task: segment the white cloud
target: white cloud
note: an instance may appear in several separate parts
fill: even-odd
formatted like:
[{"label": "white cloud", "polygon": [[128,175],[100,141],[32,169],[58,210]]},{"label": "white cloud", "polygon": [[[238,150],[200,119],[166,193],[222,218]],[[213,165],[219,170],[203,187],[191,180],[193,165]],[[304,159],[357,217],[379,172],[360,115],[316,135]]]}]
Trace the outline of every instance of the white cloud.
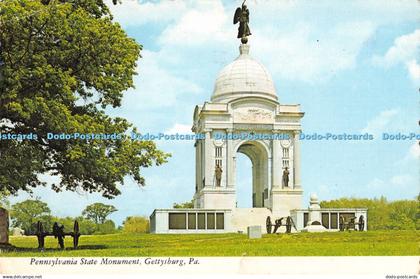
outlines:
[{"label": "white cloud", "polygon": [[[276,1],[248,1],[251,13],[251,30],[253,34],[250,38],[253,53],[262,58],[274,75],[287,79],[311,82],[325,81],[339,72],[354,67],[361,49],[379,26],[402,21],[415,20],[419,7],[412,1],[391,1],[384,3],[372,0],[354,0],[345,6],[327,1],[320,1],[316,3],[305,3],[289,1],[280,4]],[[185,56],[185,49],[199,48],[209,44],[219,44],[221,52],[223,47],[230,47],[235,40],[237,27],[232,25],[232,13],[237,4],[229,3],[223,5],[222,1],[167,1],[155,2],[132,0],[125,0],[122,5],[110,5],[115,18],[125,26],[131,25],[139,26],[149,22],[163,22],[164,31],[157,37],[163,52],[172,47],[172,56]],[[386,55],[391,60],[402,53],[401,49],[406,49],[409,53],[413,47],[412,42],[413,38],[409,36],[396,40],[396,48]],[[415,77],[416,64],[411,63],[406,66]]]},{"label": "white cloud", "polygon": [[394,40],[393,46],[388,49],[384,56],[377,56],[377,55],[373,57],[373,63],[380,66],[389,67],[394,66],[400,64],[404,64],[407,69],[408,75],[413,82],[416,83],[420,82],[420,67],[416,59],[420,53],[420,29],[417,29],[412,33],[400,36]]},{"label": "white cloud", "polygon": [[408,156],[415,159],[420,159],[420,146],[419,142],[416,142],[410,147]]},{"label": "white cloud", "polygon": [[415,59],[406,62],[406,66],[410,77],[414,83],[420,82],[420,66]]},{"label": "white cloud", "polygon": [[420,158],[420,148],[419,141],[416,141],[410,146],[407,152],[402,159],[399,160],[395,162],[395,166],[400,168],[402,167],[406,168],[413,165],[413,161],[415,161],[415,163],[418,163],[418,161]]},{"label": "white cloud", "polygon": [[377,190],[380,190],[384,188],[386,184],[385,183],[384,181],[378,178],[374,178],[374,179],[370,181],[367,185],[368,190],[373,190],[371,191],[377,192]]},{"label": "white cloud", "polygon": [[400,175],[395,175],[385,181],[381,179],[377,178],[372,179],[367,185],[367,189],[375,192],[379,192],[379,190],[392,190],[396,188],[398,189],[401,188],[409,188],[414,185],[415,181],[414,177],[412,175],[406,174],[398,174]]},{"label": "white cloud", "polygon": [[170,25],[164,30],[160,36],[159,41],[163,45],[167,44],[172,45],[172,44],[179,45],[200,45],[207,42],[225,41],[232,37],[231,34],[226,27],[228,18],[225,12],[223,5],[220,1],[199,1],[197,5],[183,14],[175,25]]},{"label": "white cloud", "polygon": [[388,49],[384,56],[374,56],[374,62],[381,64],[385,66],[392,66],[396,64],[401,63],[407,62],[417,57],[419,53],[420,43],[420,28],[412,33],[404,35],[399,37],[394,40],[394,45]]},{"label": "white cloud", "polygon": [[154,22],[170,22],[180,15],[186,8],[186,3],[183,1],[165,1],[153,2],[134,0],[123,0],[121,4],[115,5],[112,4],[111,0],[107,0],[106,3],[110,8],[115,20],[119,22],[123,26],[140,26],[147,23]]},{"label": "white cloud", "polygon": [[363,130],[362,128],[362,133],[369,133],[375,135],[377,135],[383,132],[385,128],[389,127],[389,126],[391,122],[399,112],[397,109],[389,109],[391,110],[387,110],[383,111],[378,115],[367,123],[367,125]]},{"label": "white cloud", "polygon": [[192,134],[191,127],[191,125],[187,125],[183,124],[175,123],[174,126],[173,126],[164,133],[169,134],[177,134],[175,133],[182,134]]},{"label": "white cloud", "polygon": [[351,21],[342,23],[322,32],[318,29],[309,23],[301,24],[286,33],[268,29],[255,31],[261,35],[256,36],[255,44],[258,51],[259,56],[269,57],[266,62],[269,69],[272,70],[273,75],[278,75],[284,78],[292,80],[302,80],[308,82],[313,82],[324,81],[335,75],[340,71],[352,68],[356,65],[356,59],[363,45],[375,31],[375,25],[368,21]]},{"label": "white cloud", "polygon": [[409,186],[414,182],[414,178],[410,175],[405,174],[403,175],[399,175],[393,176],[390,180],[392,184],[396,186],[403,187]]},{"label": "white cloud", "polygon": [[[266,15],[274,12],[284,14],[288,12],[299,13],[296,5],[292,4],[284,6],[274,2],[268,2],[263,5],[249,3],[254,6],[255,15],[251,14],[251,30],[253,34],[250,38],[251,52],[257,59],[261,58],[273,75],[286,79],[310,82],[317,82],[326,80],[340,71],[352,68],[356,65],[356,59],[364,43],[369,39],[376,29],[376,25],[368,20],[358,20],[350,19],[337,22],[327,29],[312,19],[305,18],[298,25],[281,27],[272,25],[270,17]],[[179,17],[174,24],[170,24],[162,33],[158,40],[163,49],[168,48],[177,48],[181,47],[190,49],[216,43],[223,47],[231,47],[231,43],[235,42],[237,28],[232,25],[231,18],[220,1],[200,1]],[[182,55],[177,52],[173,55]]]},{"label": "white cloud", "polygon": [[168,62],[165,57],[158,53],[146,50],[143,50],[142,54],[143,58],[139,61],[139,65],[137,70],[138,74],[135,78],[135,84],[136,88],[133,92],[129,92],[124,99],[124,106],[128,108],[146,108],[153,109],[171,106],[178,103],[178,97],[181,95],[196,94],[201,92],[201,87],[194,83],[194,81],[188,80],[178,76],[174,73],[172,73],[170,67],[165,66]]},{"label": "white cloud", "polygon": [[400,193],[404,191],[405,197],[410,197],[419,190],[414,189],[418,184],[413,176],[409,174],[397,174],[387,178],[383,179],[377,178],[372,179],[366,186],[361,196],[368,197],[378,197],[382,195],[390,199],[394,199],[396,198],[401,199]]}]

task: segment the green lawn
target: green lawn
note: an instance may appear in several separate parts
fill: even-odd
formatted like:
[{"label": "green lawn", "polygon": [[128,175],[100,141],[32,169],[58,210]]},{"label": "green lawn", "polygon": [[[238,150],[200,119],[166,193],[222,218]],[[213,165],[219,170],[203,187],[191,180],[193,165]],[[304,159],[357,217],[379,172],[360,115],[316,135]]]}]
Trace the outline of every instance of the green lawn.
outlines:
[{"label": "green lawn", "polygon": [[[78,250],[68,248],[63,251],[57,249],[57,241],[52,237],[46,237],[46,249],[43,253],[36,249],[37,245],[36,237],[10,237],[11,245],[17,246],[17,250],[0,254],[0,256],[61,256],[65,257],[72,256],[166,256],[348,256],[393,255],[420,255],[419,249],[420,231],[370,231],[368,232],[347,232],[286,234],[272,235],[264,235],[262,239],[247,239],[247,235],[239,234],[205,234],[183,235],[123,234],[88,236],[81,236]],[[72,237],[66,237],[66,247],[72,246]]]}]

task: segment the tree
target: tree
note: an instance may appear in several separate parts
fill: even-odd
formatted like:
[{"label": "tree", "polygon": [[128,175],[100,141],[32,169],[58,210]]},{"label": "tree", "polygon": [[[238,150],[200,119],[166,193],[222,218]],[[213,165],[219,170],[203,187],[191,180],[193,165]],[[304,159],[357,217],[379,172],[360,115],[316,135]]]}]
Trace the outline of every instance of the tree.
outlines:
[{"label": "tree", "polygon": [[82,214],[84,216],[88,219],[92,220],[96,224],[103,224],[105,221],[108,215],[118,210],[112,205],[107,205],[100,203],[95,203],[86,207]]},{"label": "tree", "polygon": [[149,232],[149,222],[148,218],[141,216],[130,216],[126,218],[126,219],[123,223],[123,232],[130,233],[145,233]]},{"label": "tree", "polygon": [[[133,86],[133,78],[141,48],[133,39],[129,38],[119,25],[113,21],[108,9],[102,0],[74,0],[70,1],[44,0],[10,0],[0,2],[0,135],[33,135],[31,140],[11,138],[0,142],[0,190],[7,190],[14,195],[20,190],[31,192],[31,188],[47,184],[39,179],[39,174],[47,174],[59,177],[60,182],[52,185],[52,189],[58,192],[62,190],[98,192],[108,199],[120,194],[118,186],[123,184],[125,175],[132,176],[138,185],[145,185],[145,180],[140,173],[140,169],[165,163],[169,155],[157,149],[152,141],[130,140],[129,133],[138,131],[127,120],[118,117],[112,118],[105,113],[105,109],[120,106],[124,92]],[[93,134],[103,138],[77,139],[73,138],[58,140],[49,138],[47,133],[60,134]],[[104,138],[100,135],[118,135],[118,138]]]},{"label": "tree", "polygon": [[27,200],[22,202],[12,205],[10,213],[13,227],[19,227],[23,229],[26,234],[34,233],[34,225],[39,221],[43,222],[45,230],[47,229],[51,223],[51,212],[47,204],[39,200]]},{"label": "tree", "polygon": [[417,215],[420,205],[420,200],[401,200],[389,202],[383,197],[379,198],[371,199],[347,198],[341,198],[336,200],[326,201],[322,201],[320,205],[323,208],[342,208],[363,207],[368,208],[368,229],[373,230],[382,230],[386,229],[405,230],[419,229],[420,225]]},{"label": "tree", "polygon": [[192,199],[191,201],[178,204],[179,203],[174,203],[173,206],[173,208],[194,208],[194,203]]},{"label": "tree", "polygon": [[0,189],[0,207],[5,209],[9,211],[10,211],[10,200],[9,202],[8,198],[10,194],[5,188],[2,192]]},{"label": "tree", "polygon": [[96,229],[94,233],[95,234],[111,234],[116,233],[116,228],[115,223],[111,220],[106,220],[104,223],[100,224],[98,224]]},{"label": "tree", "polygon": [[[64,225],[65,231],[66,232],[72,232],[74,228],[74,221],[77,220],[79,224],[79,230],[82,235],[90,235],[94,233],[97,229],[97,225],[91,220],[85,218],[81,216],[75,218],[71,217],[66,217],[62,218],[58,217],[54,217],[52,218],[52,222],[57,222],[62,225]],[[51,230],[50,226],[47,230]]]}]

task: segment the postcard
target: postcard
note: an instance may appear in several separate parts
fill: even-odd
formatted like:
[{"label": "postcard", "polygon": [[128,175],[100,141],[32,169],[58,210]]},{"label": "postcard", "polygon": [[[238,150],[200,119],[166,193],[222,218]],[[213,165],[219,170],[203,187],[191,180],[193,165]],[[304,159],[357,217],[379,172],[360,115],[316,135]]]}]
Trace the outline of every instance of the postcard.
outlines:
[{"label": "postcard", "polygon": [[419,115],[420,61],[420,3],[414,0],[398,1],[224,0],[1,0],[0,6],[0,274],[4,278],[138,278],[142,276],[260,278],[419,278],[420,204],[420,121]]}]

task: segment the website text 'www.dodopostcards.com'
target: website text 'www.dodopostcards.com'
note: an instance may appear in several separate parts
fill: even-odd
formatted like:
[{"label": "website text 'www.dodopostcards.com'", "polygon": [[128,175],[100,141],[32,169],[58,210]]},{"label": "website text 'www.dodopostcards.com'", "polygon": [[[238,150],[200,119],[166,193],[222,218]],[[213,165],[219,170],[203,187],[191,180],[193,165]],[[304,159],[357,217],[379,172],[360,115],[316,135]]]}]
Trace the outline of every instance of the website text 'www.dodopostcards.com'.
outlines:
[{"label": "website text 'www.dodopostcards.com'", "polygon": [[0,278],[5,279],[42,279],[42,275],[1,275],[2,277]]}]

